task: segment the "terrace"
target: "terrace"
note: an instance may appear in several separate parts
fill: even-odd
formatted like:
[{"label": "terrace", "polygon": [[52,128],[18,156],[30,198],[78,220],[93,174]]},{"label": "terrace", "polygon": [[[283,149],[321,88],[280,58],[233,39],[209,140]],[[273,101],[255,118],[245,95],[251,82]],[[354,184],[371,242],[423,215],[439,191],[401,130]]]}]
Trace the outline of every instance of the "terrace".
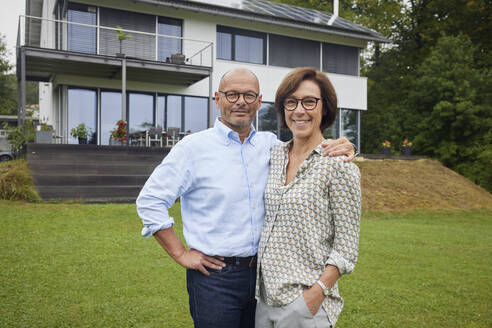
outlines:
[{"label": "terrace", "polygon": [[[113,108],[111,122],[105,122],[98,111],[93,127],[93,144],[107,144],[109,127],[114,128],[117,120],[121,119],[127,121],[133,114],[128,107],[129,98],[127,92],[127,82],[154,83],[188,86],[211,76],[213,69],[213,42],[188,39],[175,35],[176,25],[174,21],[156,18],[154,31],[147,31],[124,29],[117,26],[106,26],[98,20],[92,19],[91,12],[68,11],[67,20],[51,19],[24,15],[19,17],[17,57],[17,74],[19,86],[19,123],[23,124],[25,117],[25,84],[27,80],[57,84],[60,76],[74,76],[78,78],[97,78],[109,81],[121,81],[121,90],[117,91],[121,102],[121,111]],[[186,133],[168,133],[168,127],[159,127],[157,123],[144,120],[137,125],[135,120],[129,127],[131,133],[135,133],[135,137],[131,140],[133,145],[148,146],[152,145],[171,146]],[[60,102],[56,121],[52,122],[55,131],[52,137],[59,143],[75,143],[68,133],[70,128],[84,122],[83,120],[71,122]],[[209,79],[209,88],[212,93],[212,79]],[[105,133],[103,137],[98,135]]]}]

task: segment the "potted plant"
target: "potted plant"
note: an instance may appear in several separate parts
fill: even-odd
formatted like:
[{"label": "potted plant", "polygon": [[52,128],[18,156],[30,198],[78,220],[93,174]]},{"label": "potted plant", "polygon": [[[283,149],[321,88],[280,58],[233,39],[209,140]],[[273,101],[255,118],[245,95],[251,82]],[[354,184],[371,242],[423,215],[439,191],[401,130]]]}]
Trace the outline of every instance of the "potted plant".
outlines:
[{"label": "potted plant", "polygon": [[391,145],[390,141],[386,140],[382,143],[381,153],[385,155],[390,155],[391,151]]},{"label": "potted plant", "polygon": [[86,128],[84,123],[80,123],[77,127],[71,129],[71,136],[75,138],[76,136],[78,139],[78,143],[81,144],[87,144],[87,139],[89,134],[91,134],[91,129]]},{"label": "potted plant", "polygon": [[117,38],[119,42],[120,48],[120,52],[115,56],[120,57],[124,57],[125,55],[123,54],[122,47],[122,42],[127,39],[131,38],[131,35],[127,34],[124,33],[122,27],[118,25],[116,26],[117,32]]},{"label": "potted plant", "polygon": [[411,150],[413,143],[407,139],[406,138],[403,142],[402,147],[402,154],[405,156],[410,156],[411,154]]},{"label": "potted plant", "polygon": [[43,117],[41,124],[38,127],[36,131],[36,143],[52,143],[52,138],[53,130],[52,126],[47,124],[47,118]]},{"label": "potted plant", "polygon": [[118,145],[127,144],[128,138],[127,124],[124,120],[120,120],[116,122],[117,128],[111,131],[110,140],[110,145]]}]

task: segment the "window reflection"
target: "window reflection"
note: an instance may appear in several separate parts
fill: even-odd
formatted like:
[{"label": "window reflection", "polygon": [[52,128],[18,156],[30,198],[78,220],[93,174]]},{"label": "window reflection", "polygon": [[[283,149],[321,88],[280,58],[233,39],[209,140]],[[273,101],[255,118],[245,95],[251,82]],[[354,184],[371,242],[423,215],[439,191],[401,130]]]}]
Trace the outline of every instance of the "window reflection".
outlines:
[{"label": "window reflection", "polygon": [[200,97],[185,97],[185,126],[184,128],[185,132],[196,132],[207,129],[208,125],[207,116],[208,118],[208,99]]},{"label": "window reflection", "polygon": [[182,101],[182,97],[180,96],[167,96],[167,128],[173,127],[177,127],[181,129],[181,123]]},{"label": "window reflection", "polygon": [[217,106],[215,100],[215,98],[212,102],[212,122],[215,122],[216,119],[221,116],[221,114],[220,110]]},{"label": "window reflection", "polygon": [[156,123],[157,128],[160,128],[164,129],[166,125],[165,124],[166,101],[166,96],[158,96],[157,101]]},{"label": "window reflection", "polygon": [[146,94],[130,93],[129,96],[129,133],[135,133],[135,132],[148,130],[149,128],[154,126],[153,114],[154,108],[153,95]]},{"label": "window reflection", "polygon": [[86,128],[90,131],[87,139],[88,143],[96,143],[97,141],[96,125],[97,105],[96,101],[97,99],[97,94],[95,90],[81,89],[70,88],[68,91],[68,103],[67,107],[68,125],[68,144],[78,144],[78,139],[69,135],[72,128],[76,128],[79,124],[84,123]]},{"label": "window reflection", "polygon": [[103,91],[101,94],[101,145],[109,145],[109,142],[111,131],[116,128],[116,122],[121,119],[122,114],[121,113],[122,104],[121,103],[121,93],[117,92]]},{"label": "window reflection", "polygon": [[277,114],[273,104],[266,103],[262,103],[260,110],[258,112],[258,131],[270,131],[278,136],[280,132],[279,131],[279,122]]},{"label": "window reflection", "polygon": [[353,143],[357,143],[357,111],[355,110],[342,109],[340,110],[340,114],[343,135]]}]

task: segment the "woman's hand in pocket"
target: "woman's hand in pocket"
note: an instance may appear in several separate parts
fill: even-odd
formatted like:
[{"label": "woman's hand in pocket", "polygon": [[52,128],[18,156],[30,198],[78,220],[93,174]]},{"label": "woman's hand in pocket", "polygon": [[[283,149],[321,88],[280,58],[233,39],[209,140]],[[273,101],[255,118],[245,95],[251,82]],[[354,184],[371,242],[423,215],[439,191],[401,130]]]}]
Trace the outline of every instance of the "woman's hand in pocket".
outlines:
[{"label": "woman's hand in pocket", "polygon": [[321,305],[325,298],[322,288],[317,284],[314,284],[311,288],[303,290],[303,294],[304,300],[308,308],[308,309],[313,316],[317,313]]}]

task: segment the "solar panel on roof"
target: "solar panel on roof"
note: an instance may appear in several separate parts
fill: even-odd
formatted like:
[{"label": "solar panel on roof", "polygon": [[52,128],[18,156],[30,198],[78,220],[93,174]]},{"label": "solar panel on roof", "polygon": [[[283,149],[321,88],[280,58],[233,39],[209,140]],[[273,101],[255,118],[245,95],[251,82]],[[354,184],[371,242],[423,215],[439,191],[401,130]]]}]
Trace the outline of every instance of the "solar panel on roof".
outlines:
[{"label": "solar panel on roof", "polygon": [[[239,10],[246,12],[279,18],[297,21],[298,22],[309,23],[321,26],[328,26],[328,23],[332,16],[332,14],[307,8],[300,7],[263,0],[191,0],[185,2],[193,2]],[[383,38],[377,32],[354,23],[342,18],[338,17],[331,26],[332,27],[347,30],[360,32],[374,36],[378,38]]]}]

